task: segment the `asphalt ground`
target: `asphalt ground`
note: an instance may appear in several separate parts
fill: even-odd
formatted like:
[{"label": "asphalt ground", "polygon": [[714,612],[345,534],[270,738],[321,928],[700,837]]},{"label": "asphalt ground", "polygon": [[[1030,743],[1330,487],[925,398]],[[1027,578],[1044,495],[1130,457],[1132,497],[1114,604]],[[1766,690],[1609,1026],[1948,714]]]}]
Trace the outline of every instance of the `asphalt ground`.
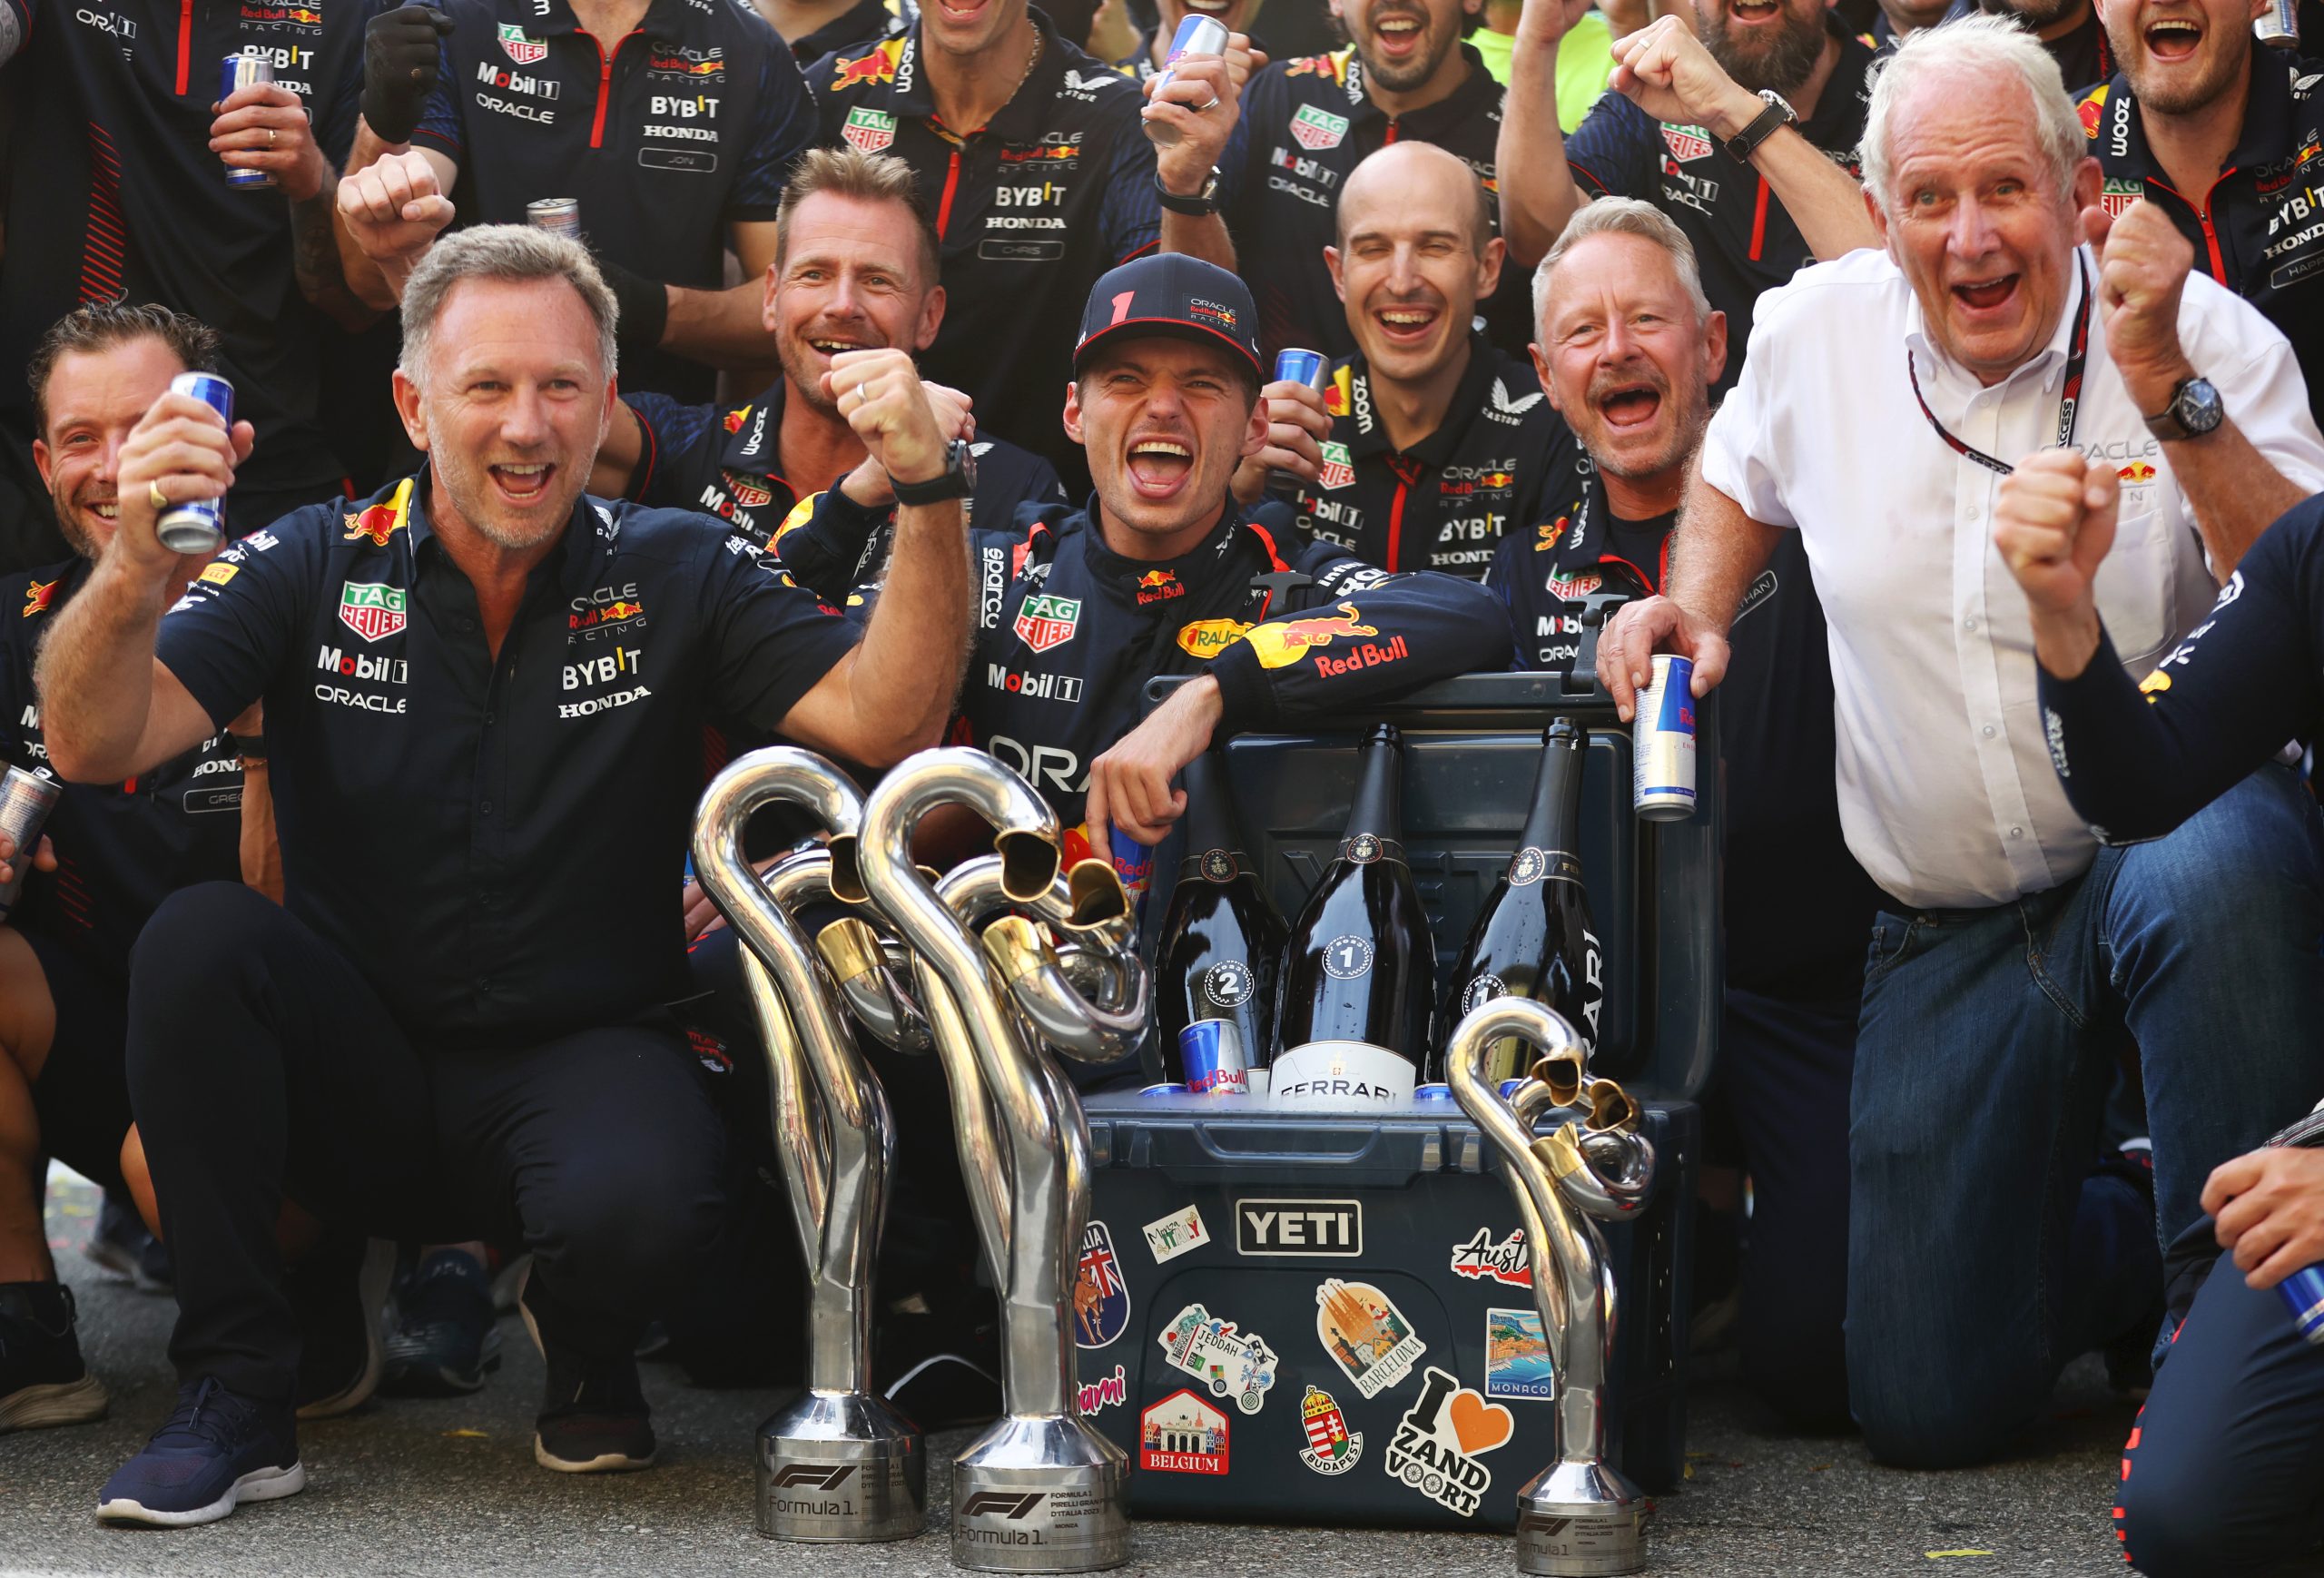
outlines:
[{"label": "asphalt ground", "polygon": [[[668,1366],[645,1366],[662,1454],[655,1470],[625,1476],[564,1476],[540,1470],[531,1459],[531,1420],[540,1399],[542,1364],[513,1316],[502,1323],[504,1366],[483,1392],[461,1400],[386,1400],[300,1431],[310,1484],[303,1494],[188,1532],[107,1529],[94,1522],[94,1492],[167,1413],[174,1390],[163,1352],[173,1304],[105,1280],[80,1256],[97,1203],[87,1187],[69,1182],[51,1192],[51,1237],[80,1304],[84,1349],[113,1396],[110,1418],[94,1425],[0,1435],[0,1574],[341,1575],[531,1574],[566,1578],[761,1573],[808,1578],[949,1574],[942,1507],[931,1507],[931,1535],[891,1545],[839,1549],[778,1545],[753,1533],[753,1432],[783,1394],[692,1389]],[[1688,1478],[1649,1517],[1649,1572],[1669,1575],[2122,1573],[2108,1513],[2134,1405],[2110,1395],[2094,1359],[2072,1368],[2015,1457],[1976,1471],[1934,1474],[1878,1469],[1856,1439],[1780,1436],[1712,1360],[1693,1387]],[[1512,1543],[1497,1536],[1140,1521],[1136,1523],[1130,1573],[1325,1578],[1513,1573]],[[931,1440],[931,1496],[944,1499],[947,1461],[971,1432]]]}]

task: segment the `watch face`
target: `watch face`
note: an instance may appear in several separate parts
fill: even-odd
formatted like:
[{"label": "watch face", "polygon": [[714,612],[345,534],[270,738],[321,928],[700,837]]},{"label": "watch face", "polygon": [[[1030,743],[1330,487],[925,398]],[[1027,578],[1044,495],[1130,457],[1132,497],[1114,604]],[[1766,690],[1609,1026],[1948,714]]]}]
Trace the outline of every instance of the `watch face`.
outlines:
[{"label": "watch face", "polygon": [[2223,405],[2216,389],[2208,380],[2198,378],[2190,380],[2182,386],[2173,404],[2174,413],[2191,434],[2201,434],[2213,430],[2223,419]]}]

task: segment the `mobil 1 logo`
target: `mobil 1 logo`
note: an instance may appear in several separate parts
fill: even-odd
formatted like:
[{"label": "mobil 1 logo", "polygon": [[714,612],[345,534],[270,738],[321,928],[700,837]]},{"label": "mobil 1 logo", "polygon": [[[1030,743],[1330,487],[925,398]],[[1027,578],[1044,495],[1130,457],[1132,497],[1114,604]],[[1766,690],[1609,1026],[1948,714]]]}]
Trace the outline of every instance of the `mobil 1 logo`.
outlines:
[{"label": "mobil 1 logo", "polygon": [[1236,1246],[1239,1255],[1310,1257],[1357,1257],[1363,1253],[1363,1216],[1359,1199],[1276,1199],[1253,1198],[1236,1201]]}]

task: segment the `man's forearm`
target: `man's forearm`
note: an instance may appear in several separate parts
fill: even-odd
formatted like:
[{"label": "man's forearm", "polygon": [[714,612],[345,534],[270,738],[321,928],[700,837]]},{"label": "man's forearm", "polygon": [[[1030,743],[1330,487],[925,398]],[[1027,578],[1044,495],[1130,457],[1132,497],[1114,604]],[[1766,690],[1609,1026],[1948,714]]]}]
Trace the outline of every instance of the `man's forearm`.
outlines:
[{"label": "man's forearm", "polygon": [[2164,442],[2163,454],[2179,488],[2192,511],[2216,578],[2223,585],[2253,543],[2274,521],[2306,497],[2229,419],[2203,438]]},{"label": "man's forearm", "polygon": [[265,761],[245,762],[240,814],[239,862],[243,883],[280,903],[283,898],[282,873],[271,793],[271,773]]},{"label": "man's forearm", "polygon": [[1166,208],[1160,213],[1159,251],[1196,257],[1232,271],[1236,268],[1236,250],[1223,218],[1217,212],[1199,218],[1178,213]]},{"label": "man's forearm", "polygon": [[970,576],[963,505],[955,499],[931,505],[899,506],[886,582],[856,654],[850,689],[866,759],[891,761],[937,742],[950,715],[967,659]]},{"label": "man's forearm", "polygon": [[[1531,38],[1521,21],[1512,53],[1495,156],[1502,232],[1512,262],[1530,269],[1541,259],[1584,201],[1568,167],[1557,108],[1557,43],[1541,44]],[[1532,0],[1535,6],[1551,4],[1553,0]]]},{"label": "man's forearm", "polygon": [[660,347],[714,366],[761,365],[775,360],[774,342],[762,321],[764,294],[761,281],[753,277],[733,288],[712,291],[666,286],[670,307]]},{"label": "man's forearm", "polygon": [[291,202],[294,276],[302,297],[350,333],[360,332],[378,318],[379,310],[362,299],[350,286],[335,218],[337,178],[331,175],[314,197]]},{"label": "man's forearm", "polygon": [[1699,475],[1694,476],[1674,540],[1672,567],[1664,594],[1698,623],[1722,633],[1729,627],[1751,583],[1766,565],[1779,543],[1782,528],[1752,520],[1736,502]]},{"label": "man's forearm", "polygon": [[146,728],[152,701],[154,641],[167,591],[161,585],[128,575],[113,555],[101,558],[81,593],[58,616],[43,646],[36,671],[45,740],[54,768],[70,782],[101,782],[124,779],[152,764],[135,759]]}]

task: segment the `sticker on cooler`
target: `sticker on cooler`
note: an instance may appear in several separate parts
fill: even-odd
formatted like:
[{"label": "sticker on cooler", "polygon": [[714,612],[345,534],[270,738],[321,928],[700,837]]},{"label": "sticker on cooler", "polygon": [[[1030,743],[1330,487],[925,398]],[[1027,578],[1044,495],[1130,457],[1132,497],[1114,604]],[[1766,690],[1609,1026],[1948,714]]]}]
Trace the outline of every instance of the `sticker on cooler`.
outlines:
[{"label": "sticker on cooler", "polygon": [[1522,1229],[1512,1229],[1506,1238],[1494,1243],[1490,1229],[1480,1228],[1471,1238],[1452,1250],[1449,1268],[1455,1276],[1472,1281],[1489,1280],[1511,1287],[1531,1288],[1534,1282]]},{"label": "sticker on cooler", "polygon": [[1157,1264],[1165,1263],[1210,1242],[1210,1237],[1196,1207],[1190,1205],[1170,1215],[1144,1226],[1142,1230]]},{"label": "sticker on cooler", "polygon": [[1187,1305],[1157,1338],[1168,1364],[1201,1380],[1215,1397],[1233,1396],[1236,1406],[1245,1414],[1257,1414],[1276,1378],[1277,1355],[1257,1333],[1237,1333],[1235,1323],[1212,1316],[1201,1303]]},{"label": "sticker on cooler", "polygon": [[1124,1405],[1128,1399],[1128,1382],[1125,1365],[1118,1364],[1109,1376],[1101,1376],[1096,1381],[1082,1381],[1078,1384],[1078,1411],[1082,1417],[1089,1417],[1108,1406]]},{"label": "sticker on cooler", "polygon": [[1416,1082],[1416,1070],[1410,1060],[1382,1047],[1355,1040],[1316,1040],[1278,1055],[1269,1070],[1267,1091],[1274,1105],[1330,1110],[1362,1110],[1392,1105],[1411,1098]]},{"label": "sticker on cooler", "polygon": [[1298,1451],[1301,1462],[1315,1473],[1334,1477],[1354,1467],[1363,1455],[1364,1434],[1349,1432],[1343,1411],[1330,1394],[1310,1385],[1302,1399],[1299,1411],[1307,1444]]},{"label": "sticker on cooler", "polygon": [[1077,1346],[1087,1350],[1106,1346],[1119,1337],[1127,1328],[1131,1312],[1130,1296],[1106,1223],[1093,1220],[1086,1225],[1071,1298]]},{"label": "sticker on cooler", "polygon": [[1486,1374],[1485,1395],[1491,1397],[1547,1401],[1555,1397],[1555,1372],[1538,1309],[1488,1308],[1485,1318]]},{"label": "sticker on cooler", "polygon": [[1492,1473],[1480,1457],[1505,1444],[1513,1433],[1514,1419],[1508,1409],[1460,1385],[1453,1375],[1431,1365],[1419,1396],[1398,1423],[1384,1457],[1384,1473],[1462,1517],[1475,1516],[1492,1483]]},{"label": "sticker on cooler", "polygon": [[1318,1340],[1364,1399],[1369,1399],[1403,1380],[1428,1348],[1407,1317],[1382,1290],[1372,1284],[1328,1278],[1316,1289]]},{"label": "sticker on cooler", "polygon": [[1140,1468],[1147,1471],[1224,1475],[1228,1472],[1229,1419],[1190,1390],[1180,1389],[1145,1409],[1140,1416]]}]

